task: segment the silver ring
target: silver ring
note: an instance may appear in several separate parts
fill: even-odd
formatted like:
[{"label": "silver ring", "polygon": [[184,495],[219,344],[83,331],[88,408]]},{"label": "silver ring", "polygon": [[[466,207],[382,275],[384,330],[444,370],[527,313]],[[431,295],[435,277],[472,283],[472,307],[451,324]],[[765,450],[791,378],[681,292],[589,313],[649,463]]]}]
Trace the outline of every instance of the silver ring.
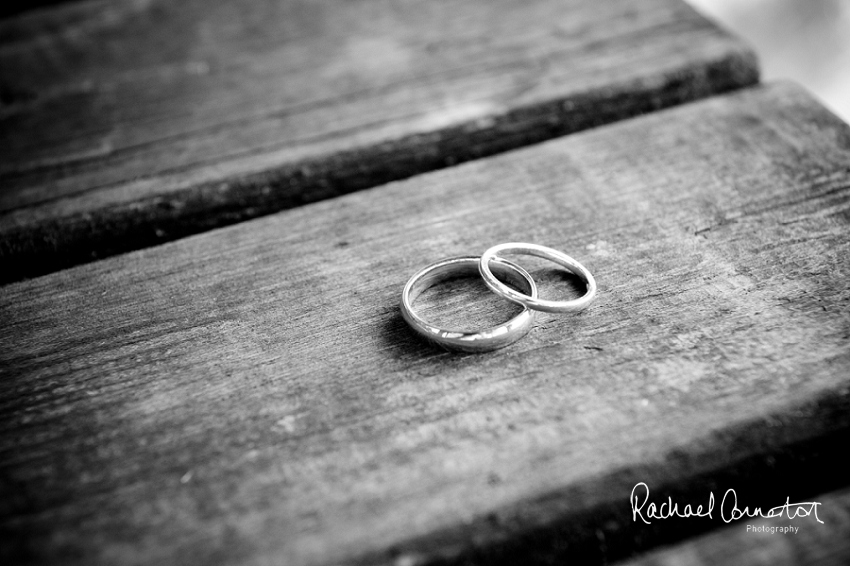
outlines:
[{"label": "silver ring", "polygon": [[[401,308],[403,318],[417,333],[449,349],[467,352],[483,352],[497,349],[510,345],[527,334],[531,328],[536,312],[525,307],[520,314],[501,325],[477,332],[441,329],[427,322],[414,312],[412,305],[416,298],[425,290],[441,282],[466,274],[478,274],[479,257],[470,256],[445,259],[428,266],[418,272],[407,282],[402,293]],[[532,277],[522,268],[512,262],[499,258],[492,258],[492,268],[510,282],[521,288],[527,288],[530,297],[537,297],[537,288]]]},{"label": "silver ring", "polygon": [[[597,290],[597,285],[591,273],[582,265],[570,256],[551,248],[534,244],[522,243],[503,243],[490,248],[481,257],[479,261],[479,271],[485,282],[490,289],[501,296],[531,309],[554,313],[577,312],[586,308],[594,300]],[[505,285],[494,276],[491,270],[491,265],[495,265],[495,261],[500,259],[497,254],[506,251],[510,251],[547,259],[563,267],[583,280],[587,288],[586,293],[580,298],[568,301],[555,301],[539,299],[535,296],[521,293]]]}]

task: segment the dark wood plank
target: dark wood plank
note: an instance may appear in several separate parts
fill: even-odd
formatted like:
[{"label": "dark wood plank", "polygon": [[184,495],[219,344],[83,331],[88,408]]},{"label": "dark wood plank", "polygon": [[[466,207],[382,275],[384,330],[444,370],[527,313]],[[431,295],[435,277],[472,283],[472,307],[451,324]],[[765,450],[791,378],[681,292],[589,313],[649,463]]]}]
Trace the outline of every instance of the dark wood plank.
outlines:
[{"label": "dark wood plank", "polygon": [[[813,566],[842,566],[850,563],[850,490],[846,489],[814,497],[813,501],[820,503],[819,516],[824,524],[814,524],[810,521],[769,519],[754,520],[725,529],[676,546],[654,552],[623,564],[631,566],[695,566],[725,564],[735,564],[743,566],[791,566],[802,564]],[[761,526],[767,529],[793,529],[780,531],[774,530],[761,530]],[[748,525],[760,530],[748,530]]]},{"label": "dark wood plank", "polygon": [[75,0],[31,0],[27,1],[17,0],[6,0],[0,7],[0,18],[7,17],[40,8],[46,6]]},{"label": "dark wood plank", "polygon": [[[781,85],[689,105],[290,211],[4,287],[1,291],[0,467],[3,528],[10,534],[8,551],[37,562],[287,564],[478,562],[504,564],[610,560],[713,527],[713,522],[639,527],[630,520],[629,491],[639,481],[684,498],[737,486],[752,498],[824,493],[847,481],[842,457],[850,435],[850,285],[846,272],[850,241],[850,129],[795,87]],[[483,355],[454,355],[431,348],[406,330],[397,306],[402,286],[418,267],[446,256],[480,253],[491,244],[514,240],[539,242],[572,253],[593,271],[601,288],[597,304],[578,316],[542,315],[530,335],[507,349]],[[433,311],[459,324],[480,308],[483,318],[507,317],[506,306],[460,281],[452,292],[423,297]],[[523,260],[539,278],[543,297],[566,293],[558,274]]]},{"label": "dark wood plank", "polygon": [[706,21],[679,0],[569,0],[475,0],[420,2],[302,0],[147,2],[127,1],[80,2],[0,22],[0,90],[4,98],[0,118],[0,282],[16,280],[348,192],[757,82],[757,67],[750,50]]}]

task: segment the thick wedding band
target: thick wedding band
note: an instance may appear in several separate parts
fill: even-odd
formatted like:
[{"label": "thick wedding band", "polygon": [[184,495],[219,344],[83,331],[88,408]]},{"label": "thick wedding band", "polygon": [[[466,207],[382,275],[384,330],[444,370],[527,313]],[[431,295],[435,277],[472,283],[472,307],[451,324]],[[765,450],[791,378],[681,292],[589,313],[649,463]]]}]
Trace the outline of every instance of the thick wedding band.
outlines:
[{"label": "thick wedding band", "polygon": [[[578,312],[584,309],[592,302],[596,295],[597,287],[595,280],[589,271],[577,261],[571,257],[554,249],[534,244],[522,243],[504,243],[490,248],[481,257],[479,261],[479,271],[485,282],[490,289],[501,296],[531,309],[554,313]],[[549,260],[563,267],[584,281],[587,289],[586,293],[577,299],[566,301],[556,301],[539,299],[535,296],[521,293],[505,285],[494,276],[491,268],[499,258],[497,254],[505,251],[534,256]]]},{"label": "thick wedding band", "polygon": [[[483,352],[497,349],[510,345],[527,334],[531,328],[536,313],[526,308],[519,314],[501,325],[481,331],[473,332],[441,329],[429,323],[414,312],[412,304],[423,291],[441,282],[461,276],[478,273],[479,258],[472,256],[446,259],[425,267],[413,276],[406,284],[402,293],[401,308],[403,318],[417,333],[449,349],[471,352]],[[529,296],[533,298],[537,296],[537,289],[533,279],[524,269],[509,261],[499,258],[493,258],[490,268],[510,282],[527,290]]]}]

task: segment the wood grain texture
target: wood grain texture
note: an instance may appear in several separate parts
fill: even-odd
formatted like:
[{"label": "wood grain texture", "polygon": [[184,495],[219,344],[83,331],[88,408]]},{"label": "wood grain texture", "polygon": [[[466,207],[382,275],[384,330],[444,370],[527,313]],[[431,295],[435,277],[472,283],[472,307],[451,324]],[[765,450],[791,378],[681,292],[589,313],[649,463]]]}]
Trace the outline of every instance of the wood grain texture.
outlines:
[{"label": "wood grain texture", "polygon": [[[60,560],[70,564],[518,564],[609,561],[718,526],[707,520],[637,527],[632,521],[627,497],[638,480],[683,498],[732,487],[752,498],[817,495],[847,484],[843,458],[850,435],[849,128],[795,87],[782,85],[696,103],[229,227],[4,287],[0,292],[0,479],[5,553],[38,563]],[[510,348],[482,355],[455,355],[432,348],[407,330],[397,308],[403,284],[418,268],[443,257],[478,253],[502,241],[532,241],[570,252],[593,272],[601,290],[594,306],[578,316],[541,315],[533,332]],[[511,314],[463,281],[423,300],[448,321],[469,322],[457,294],[466,294],[477,308]],[[554,271],[522,259],[539,279],[543,298],[573,293]]]},{"label": "wood grain texture", "polygon": [[123,1],[74,3],[0,22],[0,187],[0,282],[17,280],[390,181],[757,82],[757,66],[750,51],[703,19],[680,0],[530,0],[391,1],[269,0]]},{"label": "wood grain texture", "polygon": [[737,564],[743,566],[791,566],[801,564],[812,566],[842,566],[850,563],[850,490],[844,489],[814,497],[813,501],[820,503],[819,512],[823,524],[814,524],[810,521],[790,520],[786,519],[756,520],[747,523],[755,527],[797,527],[795,531],[782,534],[775,532],[748,531],[745,524],[739,524],[673,547],[657,551],[621,565],[624,566],[699,566],[721,564]]}]

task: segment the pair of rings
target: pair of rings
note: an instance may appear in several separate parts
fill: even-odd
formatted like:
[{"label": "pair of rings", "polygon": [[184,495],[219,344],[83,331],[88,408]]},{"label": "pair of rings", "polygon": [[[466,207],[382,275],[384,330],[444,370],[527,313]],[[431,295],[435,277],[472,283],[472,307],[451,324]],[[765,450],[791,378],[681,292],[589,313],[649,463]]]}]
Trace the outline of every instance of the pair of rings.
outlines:
[{"label": "pair of rings", "polygon": [[[556,313],[578,312],[587,307],[595,298],[597,287],[592,274],[582,265],[570,256],[548,247],[525,243],[505,243],[490,248],[480,257],[468,256],[445,259],[430,265],[417,272],[406,284],[402,293],[401,308],[403,318],[417,333],[446,348],[467,352],[484,352],[508,346],[523,337],[530,331],[537,311]],[[478,272],[489,289],[504,298],[524,306],[523,311],[507,322],[485,330],[472,332],[441,329],[427,322],[413,310],[413,303],[420,294],[429,288],[444,281]],[[577,299],[566,301],[554,301],[537,298],[537,286],[529,273],[517,264],[497,256],[501,252],[508,251],[547,259],[563,267],[581,279],[586,286],[586,293]],[[517,291],[496,278],[497,274],[525,292]]]}]

